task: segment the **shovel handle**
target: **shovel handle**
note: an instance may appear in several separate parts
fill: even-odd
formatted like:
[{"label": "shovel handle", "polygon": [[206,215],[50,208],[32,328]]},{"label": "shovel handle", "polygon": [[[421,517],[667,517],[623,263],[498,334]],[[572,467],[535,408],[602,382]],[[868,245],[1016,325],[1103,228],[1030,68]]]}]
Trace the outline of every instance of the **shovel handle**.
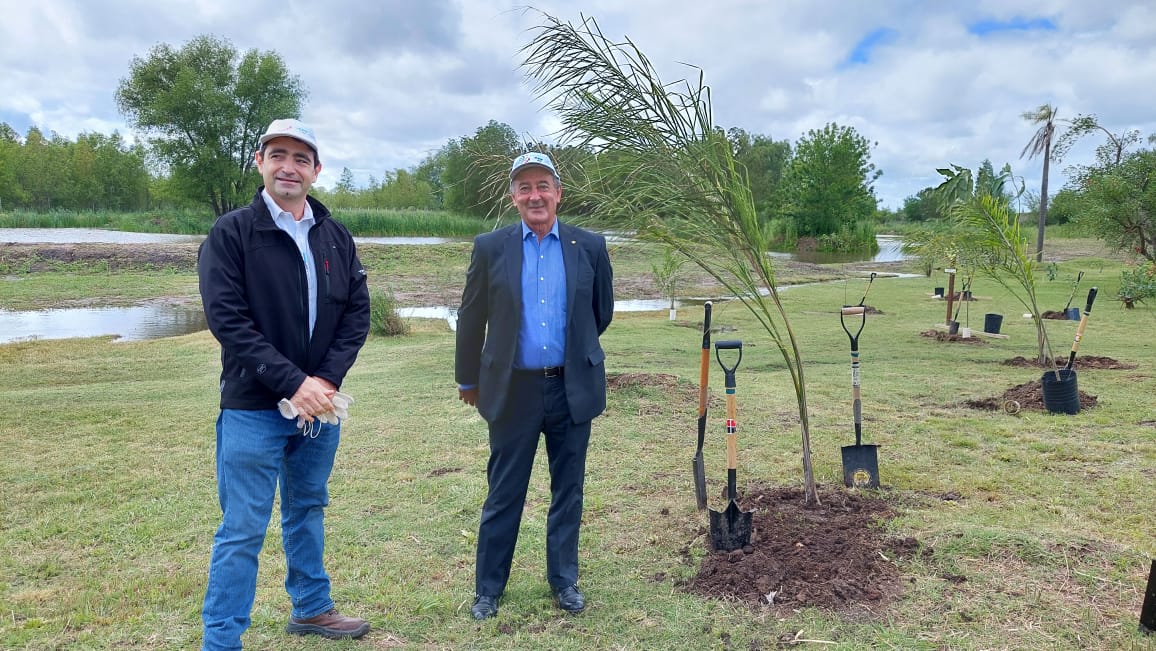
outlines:
[{"label": "shovel handle", "polygon": [[[726,387],[731,388],[735,386],[734,374],[742,358],[743,348],[743,344],[741,340],[723,340],[715,343],[715,347],[716,359],[724,371]],[[738,349],[738,356],[733,365],[728,367],[723,361],[721,356],[720,351],[725,350],[734,350]]]},{"label": "shovel handle", "polygon": [[1092,287],[1089,291],[1086,304],[1081,319],[1074,337],[1072,349],[1067,363],[1064,369],[1072,369],[1076,355],[1085,330],[1092,306],[1098,292],[1098,287]]},{"label": "shovel handle", "polygon": [[709,362],[711,339],[710,328],[712,309],[712,303],[708,300],[704,305],[704,313],[702,346],[700,362],[700,384],[698,414],[701,419],[707,414],[708,396]]},{"label": "shovel handle", "polygon": [[[737,410],[736,403],[735,387],[731,386],[726,389],[726,409],[727,413],[726,430],[726,446],[728,477],[728,498],[733,502],[738,499],[737,490],[737,423],[736,414]],[[733,372],[727,375],[733,377]]]}]

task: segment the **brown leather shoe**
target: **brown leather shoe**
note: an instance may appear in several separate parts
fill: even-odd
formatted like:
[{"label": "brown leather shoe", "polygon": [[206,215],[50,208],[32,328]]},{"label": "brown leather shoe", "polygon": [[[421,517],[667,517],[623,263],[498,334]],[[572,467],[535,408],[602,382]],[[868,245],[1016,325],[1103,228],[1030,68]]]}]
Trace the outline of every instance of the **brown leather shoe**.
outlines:
[{"label": "brown leather shoe", "polygon": [[332,639],[352,638],[356,639],[366,634],[370,629],[370,624],[362,619],[344,616],[334,609],[307,619],[297,619],[291,617],[285,631],[289,633],[301,635],[316,634]]}]

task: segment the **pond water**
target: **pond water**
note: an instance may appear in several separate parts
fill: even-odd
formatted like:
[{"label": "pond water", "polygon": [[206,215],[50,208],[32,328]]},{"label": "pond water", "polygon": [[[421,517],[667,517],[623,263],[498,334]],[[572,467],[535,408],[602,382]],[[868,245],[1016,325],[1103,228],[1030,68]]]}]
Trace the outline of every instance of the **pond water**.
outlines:
[{"label": "pond water", "polygon": [[861,262],[869,261],[878,263],[903,261],[909,257],[902,252],[902,237],[891,235],[877,235],[875,239],[880,249],[873,255],[866,255],[862,253],[799,252],[782,252],[774,251],[769,254],[774,258],[778,258],[818,264],[827,264]]},{"label": "pond water", "polygon": [[[169,305],[154,306],[60,309],[17,312],[0,309],[0,343],[39,339],[51,339],[115,335],[119,342],[177,336],[206,329],[203,311]],[[62,228],[49,229],[0,228],[0,243],[90,243],[135,244],[196,242],[204,236],[138,233],[97,229]],[[399,315],[405,318],[445,319],[452,328],[456,328],[456,308],[444,306],[399,308]],[[457,241],[451,238],[425,237],[355,237],[359,243],[407,245],[429,245]],[[636,299],[615,301],[616,312],[643,312],[668,310],[670,305],[667,299]],[[881,249],[870,259],[875,262],[891,262],[905,259],[898,236],[877,236]],[[727,299],[677,299],[675,308],[700,306],[707,300]],[[777,252],[770,254],[776,258],[803,259],[801,255]],[[864,257],[853,257],[826,262],[864,261]],[[619,234],[614,234],[620,240],[625,238]]]},{"label": "pond water", "polygon": [[203,330],[207,327],[203,311],[169,305],[154,306],[56,309],[29,311],[14,311],[0,310],[0,343],[44,339],[76,338],[112,335],[117,337],[116,341],[128,341],[161,338],[186,334]]}]

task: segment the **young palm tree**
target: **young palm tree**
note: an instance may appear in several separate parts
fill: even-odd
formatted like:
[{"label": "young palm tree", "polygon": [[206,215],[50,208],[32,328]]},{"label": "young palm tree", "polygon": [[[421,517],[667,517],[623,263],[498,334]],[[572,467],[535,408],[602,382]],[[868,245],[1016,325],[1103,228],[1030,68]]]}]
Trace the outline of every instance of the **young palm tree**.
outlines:
[{"label": "young palm tree", "polygon": [[958,242],[967,242],[965,255],[970,265],[1008,290],[1031,314],[1037,330],[1038,364],[1049,367],[1059,375],[1036,295],[1037,274],[1040,262],[1032,255],[1016,214],[1011,208],[1013,199],[1023,193],[1021,188],[1011,196],[1006,190],[1013,178],[1010,168],[1005,166],[1001,172],[982,183],[973,184],[970,170],[954,165],[949,169],[938,170],[946,179],[936,189],[936,195],[947,204],[947,209],[961,230]]},{"label": "young palm tree", "polygon": [[1021,152],[1021,159],[1026,154],[1030,160],[1038,155],[1043,154],[1043,164],[1038,225],[1037,244],[1035,258],[1036,262],[1042,262],[1045,229],[1046,223],[1048,195],[1048,185],[1052,144],[1055,133],[1055,118],[1058,110],[1049,104],[1043,104],[1033,111],[1024,112],[1021,117],[1040,126],[1033,137]]},{"label": "young palm tree", "polygon": [[535,93],[563,118],[560,140],[595,151],[595,162],[584,170],[588,183],[583,187],[599,217],[635,231],[640,238],[663,243],[686,256],[738,297],[764,327],[786,362],[796,394],[802,433],[805,502],[819,503],[811,464],[807,403],[801,354],[778,293],[767,240],[756,213],[746,171],[736,160],[726,134],[712,125],[710,91],[699,72],[697,82],[664,83],[644,54],[628,39],[617,43],[605,37],[594,19],[585,16],[576,27],[543,13],[544,23],[523,51],[528,76],[536,82]]}]

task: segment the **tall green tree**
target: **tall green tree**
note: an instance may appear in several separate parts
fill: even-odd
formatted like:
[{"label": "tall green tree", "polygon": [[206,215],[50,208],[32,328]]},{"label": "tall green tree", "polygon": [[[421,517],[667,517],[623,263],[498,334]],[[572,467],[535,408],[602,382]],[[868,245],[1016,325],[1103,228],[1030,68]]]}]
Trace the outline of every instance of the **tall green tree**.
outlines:
[{"label": "tall green tree", "polygon": [[479,127],[473,136],[450,142],[444,150],[446,154],[445,163],[441,175],[444,209],[480,217],[485,217],[505,209],[509,203],[504,200],[508,187],[508,175],[510,160],[522,150],[520,141],[510,125],[491,120],[485,126]]},{"label": "tall green tree", "polygon": [[881,174],[870,161],[871,144],[851,127],[842,127],[830,122],[822,129],[809,131],[797,141],[794,155],[787,169],[786,190],[791,200],[786,210],[795,223],[797,234],[805,236],[821,236],[837,233],[841,228],[872,218],[876,210],[877,203],[872,185]]},{"label": "tall green tree", "polygon": [[18,165],[22,145],[18,134],[7,122],[0,122],[0,210],[15,208],[25,200],[24,193],[18,181],[16,170]]},{"label": "tall green tree", "polygon": [[1029,160],[1042,154],[1042,176],[1037,231],[1037,243],[1035,257],[1037,262],[1042,261],[1047,215],[1049,174],[1052,155],[1052,146],[1056,130],[1056,119],[1057,109],[1048,104],[1043,104],[1033,111],[1024,112],[1021,117],[1039,127],[1031,139],[1021,152],[1021,158],[1027,155]]},{"label": "tall green tree", "polygon": [[784,175],[792,155],[791,144],[786,141],[775,141],[771,137],[759,134],[751,134],[740,128],[735,127],[727,130],[727,138],[732,144],[735,159],[743,165],[748,176],[757,212],[762,220],[766,221],[779,212],[782,198],[782,187]]},{"label": "tall green tree", "polygon": [[274,52],[250,50],[241,55],[229,41],[206,35],[195,38],[177,50],[168,44],[158,44],[144,57],[133,57],[128,77],[122,79],[115,94],[118,106],[131,125],[151,135],[151,149],[181,192],[208,204],[219,215],[247,202],[260,181],[253,159],[260,134],[273,119],[299,117],[306,94],[298,78],[290,73],[281,57]]},{"label": "tall green tree", "polygon": [[1079,194],[1076,221],[1086,230],[1096,233],[1117,250],[1126,250],[1152,261],[1156,261],[1156,150],[1146,149],[1126,155],[1118,165],[1102,165],[1087,172],[1082,179],[1082,190]]},{"label": "tall green tree", "polygon": [[54,132],[47,138],[39,128],[32,126],[26,134],[20,154],[16,173],[18,182],[27,196],[27,206],[39,210],[47,210],[66,207],[66,196],[71,177],[67,141]]}]

